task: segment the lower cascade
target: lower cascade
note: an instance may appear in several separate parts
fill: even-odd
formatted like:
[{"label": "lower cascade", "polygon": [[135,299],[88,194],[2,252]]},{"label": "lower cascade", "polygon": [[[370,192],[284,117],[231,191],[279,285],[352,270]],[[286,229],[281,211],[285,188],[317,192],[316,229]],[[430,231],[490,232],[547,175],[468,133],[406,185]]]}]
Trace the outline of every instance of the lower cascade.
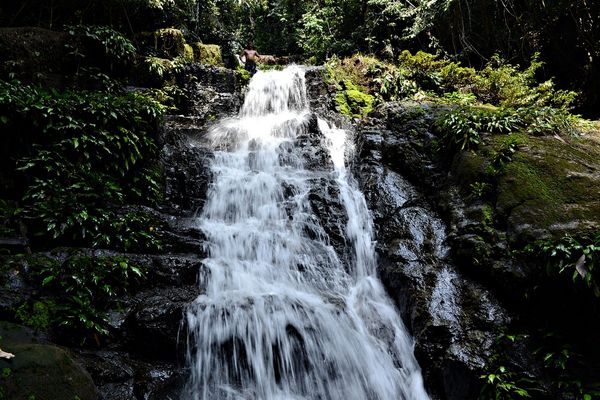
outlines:
[{"label": "lower cascade", "polygon": [[[307,131],[312,116],[306,92],[303,69],[292,65],[282,71],[258,72],[251,80],[244,104],[237,118],[223,120],[210,131],[208,137],[214,150],[212,166],[213,180],[206,204],[196,222],[207,238],[207,271],[199,280],[204,291],[187,310],[189,379],[182,398],[195,400],[248,399],[259,400],[282,399],[396,400],[401,399],[429,399],[424,389],[420,369],[413,354],[413,342],[377,277],[371,218],[365,201],[345,163],[352,155],[352,145],[344,130],[331,127],[326,120],[318,119],[317,126],[328,163],[319,170],[308,168],[303,150],[297,144],[297,138]],[[309,193],[323,176],[334,181],[344,213],[344,254],[335,248],[321,220],[311,206]]]}]

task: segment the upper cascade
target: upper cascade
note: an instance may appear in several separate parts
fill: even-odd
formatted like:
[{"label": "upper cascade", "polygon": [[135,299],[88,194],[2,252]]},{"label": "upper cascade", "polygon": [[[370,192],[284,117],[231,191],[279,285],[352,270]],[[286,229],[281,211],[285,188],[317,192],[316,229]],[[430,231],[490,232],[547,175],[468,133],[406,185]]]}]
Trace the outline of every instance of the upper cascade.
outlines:
[{"label": "upper cascade", "polygon": [[[240,112],[240,117],[247,117],[260,116],[268,114],[280,114],[295,111],[307,111],[309,106],[307,96],[304,74],[301,68],[297,66],[291,66],[281,71],[263,72],[258,72],[250,81],[245,100]],[[273,79],[275,75],[278,79]]]},{"label": "upper cascade", "polygon": [[[214,147],[212,170],[214,178],[205,206],[197,222],[208,240],[208,257],[203,261],[209,272],[200,277],[204,292],[187,310],[187,323],[189,331],[188,358],[191,374],[183,399],[201,400],[300,400],[428,400],[413,352],[413,343],[396,310],[376,276],[371,217],[364,198],[344,164],[352,150],[345,132],[320,119],[317,127],[310,123],[303,69],[293,66],[281,71],[259,72],[253,77],[239,117],[222,121],[210,133]],[[328,210],[345,224],[346,259],[335,250],[319,215],[311,203],[311,193],[322,189],[317,183],[327,181],[338,195],[344,211]],[[331,161],[318,170],[305,168],[306,160],[312,154],[325,154]],[[311,128],[318,142],[308,152],[298,142]]]}]

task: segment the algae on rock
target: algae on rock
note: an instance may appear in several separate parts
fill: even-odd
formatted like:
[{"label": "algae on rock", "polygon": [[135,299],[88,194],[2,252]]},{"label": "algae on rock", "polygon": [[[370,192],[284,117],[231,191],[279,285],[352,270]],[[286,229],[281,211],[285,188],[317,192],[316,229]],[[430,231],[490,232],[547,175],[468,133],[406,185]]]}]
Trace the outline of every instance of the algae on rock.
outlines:
[{"label": "algae on rock", "polygon": [[220,46],[212,44],[205,44],[198,42],[196,42],[191,45],[193,49],[193,54],[194,60],[202,64],[219,66],[223,66],[222,54]]}]

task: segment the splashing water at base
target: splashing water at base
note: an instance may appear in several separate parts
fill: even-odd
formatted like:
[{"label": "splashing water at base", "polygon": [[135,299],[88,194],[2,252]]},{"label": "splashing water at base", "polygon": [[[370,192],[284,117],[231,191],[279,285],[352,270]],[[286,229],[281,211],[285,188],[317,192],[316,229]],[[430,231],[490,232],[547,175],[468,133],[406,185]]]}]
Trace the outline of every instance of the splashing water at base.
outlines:
[{"label": "splashing water at base", "polygon": [[[305,169],[301,153],[295,146],[295,138],[307,130],[310,117],[303,72],[299,67],[289,67],[282,71],[259,72],[253,77],[239,118],[223,121],[210,133],[216,153],[213,164],[214,182],[198,224],[207,236],[209,257],[204,261],[210,272],[202,279],[207,290],[187,310],[189,332],[188,361],[192,372],[183,398],[196,400],[247,399],[258,400],[309,399],[370,400],[427,399],[409,335],[375,273],[376,262],[372,238],[372,222],[363,196],[346,170],[344,162],[348,151],[345,131],[330,127],[323,119],[318,121],[323,143],[329,152],[334,171],[314,171]],[[308,195],[315,177],[329,175],[338,186],[341,201],[347,214],[346,238],[352,254],[350,265],[344,265],[329,242],[327,234],[310,206]]]}]

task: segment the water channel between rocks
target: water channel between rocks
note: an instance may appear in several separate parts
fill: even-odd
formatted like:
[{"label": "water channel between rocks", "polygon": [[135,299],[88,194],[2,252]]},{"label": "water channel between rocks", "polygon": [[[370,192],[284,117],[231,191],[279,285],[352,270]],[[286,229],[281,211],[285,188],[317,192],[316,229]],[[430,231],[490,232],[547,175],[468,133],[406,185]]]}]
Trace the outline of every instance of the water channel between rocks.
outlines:
[{"label": "water channel between rocks", "polygon": [[[188,362],[191,373],[182,398],[195,400],[248,399],[256,400],[289,399],[390,400],[429,399],[423,387],[420,369],[413,354],[413,342],[377,276],[371,217],[365,201],[346,165],[354,147],[344,131],[310,113],[302,67],[291,66],[282,71],[258,72],[251,81],[239,117],[222,120],[207,134],[215,156],[211,166],[213,178],[203,210],[196,222],[207,238],[207,272],[200,279],[204,292],[188,308],[186,317],[189,331]],[[321,189],[333,193],[341,207],[321,210],[311,201]],[[341,223],[341,234],[336,239],[326,220]]]}]

